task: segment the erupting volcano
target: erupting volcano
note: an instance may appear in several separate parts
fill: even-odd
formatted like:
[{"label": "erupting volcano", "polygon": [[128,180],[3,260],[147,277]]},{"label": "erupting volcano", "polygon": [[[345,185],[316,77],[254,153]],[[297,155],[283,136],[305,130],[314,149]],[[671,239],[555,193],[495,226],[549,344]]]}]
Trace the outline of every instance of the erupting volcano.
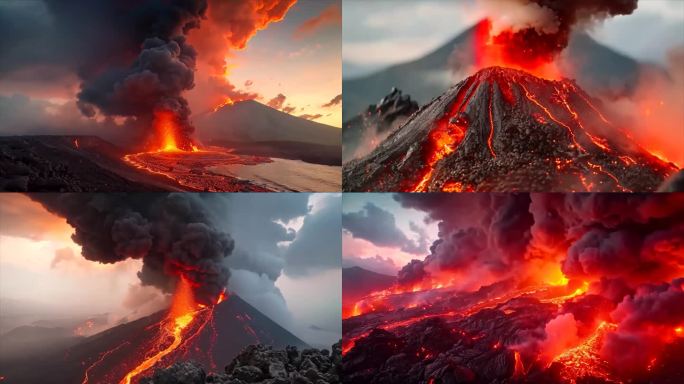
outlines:
[{"label": "erupting volcano", "polygon": [[483,69],[455,86],[415,114],[366,157],[351,161],[343,168],[344,190],[349,191],[443,191],[447,192],[474,191],[653,191],[670,175],[678,170],[677,166],[650,153],[633,140],[625,130],[615,126],[602,114],[599,101],[593,99],[570,80],[545,80],[516,69],[493,67]]},{"label": "erupting volcano", "polygon": [[488,9],[491,16],[473,27],[469,42],[457,46],[450,59],[460,70],[471,74],[458,76],[462,80],[422,107],[367,155],[347,162],[343,169],[343,186],[345,191],[459,192],[471,191],[608,192],[653,192],[670,176],[679,170],[679,166],[660,155],[657,150],[634,138],[633,130],[643,125],[632,122],[630,126],[615,122],[601,101],[584,91],[573,78],[571,58],[559,58],[569,44],[573,30],[586,23],[617,15],[628,15],[637,8],[637,0],[595,1],[508,0],[495,3],[502,9]]},{"label": "erupting volcano", "polygon": [[370,293],[355,302],[343,321],[343,370],[345,383],[517,383],[675,383],[684,373],[681,363],[684,353],[684,255],[681,242],[684,219],[684,195],[541,194],[537,195],[401,195],[395,198],[405,207],[425,211],[430,219],[439,221],[439,237],[424,260],[414,260],[399,271],[394,286]]}]

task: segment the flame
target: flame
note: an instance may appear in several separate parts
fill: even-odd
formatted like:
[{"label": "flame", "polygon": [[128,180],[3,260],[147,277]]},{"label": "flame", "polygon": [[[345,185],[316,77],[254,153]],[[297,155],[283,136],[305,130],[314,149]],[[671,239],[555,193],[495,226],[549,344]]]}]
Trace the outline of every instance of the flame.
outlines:
[{"label": "flame", "polygon": [[79,144],[79,140],[78,139],[74,139],[73,142],[75,148],[78,149],[80,148]]},{"label": "flame", "polygon": [[171,308],[164,325],[163,324],[165,336],[159,339],[164,342],[166,338],[170,338],[173,342],[145,360],[129,372],[120,382],[120,384],[130,384],[135,377],[156,365],[163,358],[178,348],[183,341],[183,331],[192,323],[199,308],[194,299],[192,288],[189,281],[181,276],[178,286],[176,290]]}]

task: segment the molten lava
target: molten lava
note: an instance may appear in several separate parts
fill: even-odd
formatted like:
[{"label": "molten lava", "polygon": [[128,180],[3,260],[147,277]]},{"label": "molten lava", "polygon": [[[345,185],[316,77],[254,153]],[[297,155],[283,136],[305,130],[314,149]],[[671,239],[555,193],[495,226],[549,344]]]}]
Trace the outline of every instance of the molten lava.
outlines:
[{"label": "molten lava", "polygon": [[509,30],[501,31],[497,33],[493,31],[492,22],[488,19],[481,22],[476,26],[473,41],[473,57],[476,70],[494,66],[498,66],[522,70],[544,79],[560,79],[562,75],[554,61],[555,56],[553,47],[546,46],[554,43],[540,35],[533,29],[529,29],[523,32],[515,33]]},{"label": "molten lava", "polygon": [[181,278],[173,298],[173,302],[167,318],[160,325],[161,333],[157,341],[156,351],[151,351],[152,355],[146,358],[130,371],[125,376],[120,382],[120,384],[130,384],[134,378],[156,365],[166,356],[173,352],[186,341],[184,333],[188,326],[193,323],[198,312],[204,309],[195,302],[191,285],[189,281],[184,278]]}]

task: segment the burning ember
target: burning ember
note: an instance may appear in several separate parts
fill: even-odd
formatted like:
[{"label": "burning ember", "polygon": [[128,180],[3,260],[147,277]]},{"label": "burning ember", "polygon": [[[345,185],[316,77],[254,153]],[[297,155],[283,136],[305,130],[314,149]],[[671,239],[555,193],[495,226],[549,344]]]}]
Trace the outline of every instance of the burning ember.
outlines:
[{"label": "burning ember", "polygon": [[347,383],[373,383],[528,382],[561,383],[599,382],[608,383],[647,382],[668,382],[684,373],[680,363],[684,349],[684,299],[684,264],[680,228],[684,222],[683,195],[660,195],[542,194],[538,195],[438,194],[399,194],[396,199],[403,207],[423,210],[431,220],[439,221],[439,235],[424,260],[414,260],[401,270],[393,287],[370,293],[355,303],[343,321],[343,372]]}]

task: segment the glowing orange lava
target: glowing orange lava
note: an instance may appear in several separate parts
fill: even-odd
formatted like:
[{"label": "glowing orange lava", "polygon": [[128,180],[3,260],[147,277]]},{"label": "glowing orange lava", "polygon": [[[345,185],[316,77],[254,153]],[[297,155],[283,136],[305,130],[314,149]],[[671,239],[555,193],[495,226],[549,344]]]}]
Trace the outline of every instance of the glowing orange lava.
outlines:
[{"label": "glowing orange lava", "polygon": [[213,112],[215,112],[224,107],[227,106],[233,105],[235,102],[234,100],[227,96],[225,96],[224,100],[215,107],[214,106]]},{"label": "glowing orange lava", "polygon": [[618,325],[604,321],[600,323],[594,332],[586,339],[581,343],[575,347],[567,350],[555,358],[552,362],[560,362],[563,366],[562,375],[567,381],[574,382],[581,377],[590,376],[601,378],[611,382],[613,378],[610,371],[608,363],[600,356],[600,350],[604,337],[608,333],[616,330]]},{"label": "glowing orange lava", "polygon": [[154,112],[153,128],[159,141],[158,151],[180,151],[177,142],[177,134],[178,128],[175,114],[171,111],[161,109]]},{"label": "glowing orange lava", "polygon": [[175,293],[171,309],[163,325],[163,329],[164,337],[160,337],[160,343],[164,341],[168,338],[172,341],[168,346],[161,348],[158,352],[147,358],[127,374],[120,382],[120,384],[130,384],[135,377],[156,365],[163,358],[177,349],[183,341],[183,331],[192,323],[199,308],[198,304],[194,300],[192,288],[189,281],[184,278],[181,278]]},{"label": "glowing orange lava", "polygon": [[[535,58],[531,59],[532,55],[525,55],[525,50],[532,50],[532,47],[512,47],[512,45],[517,43],[513,41],[511,31],[502,31],[496,35],[494,34],[491,21],[487,19],[479,23],[476,27],[473,42],[473,54],[476,70],[494,66],[498,66],[523,70],[541,78],[549,79],[553,80],[561,78],[561,73],[557,66],[552,60]],[[520,55],[511,56],[510,52],[520,52]]]}]

